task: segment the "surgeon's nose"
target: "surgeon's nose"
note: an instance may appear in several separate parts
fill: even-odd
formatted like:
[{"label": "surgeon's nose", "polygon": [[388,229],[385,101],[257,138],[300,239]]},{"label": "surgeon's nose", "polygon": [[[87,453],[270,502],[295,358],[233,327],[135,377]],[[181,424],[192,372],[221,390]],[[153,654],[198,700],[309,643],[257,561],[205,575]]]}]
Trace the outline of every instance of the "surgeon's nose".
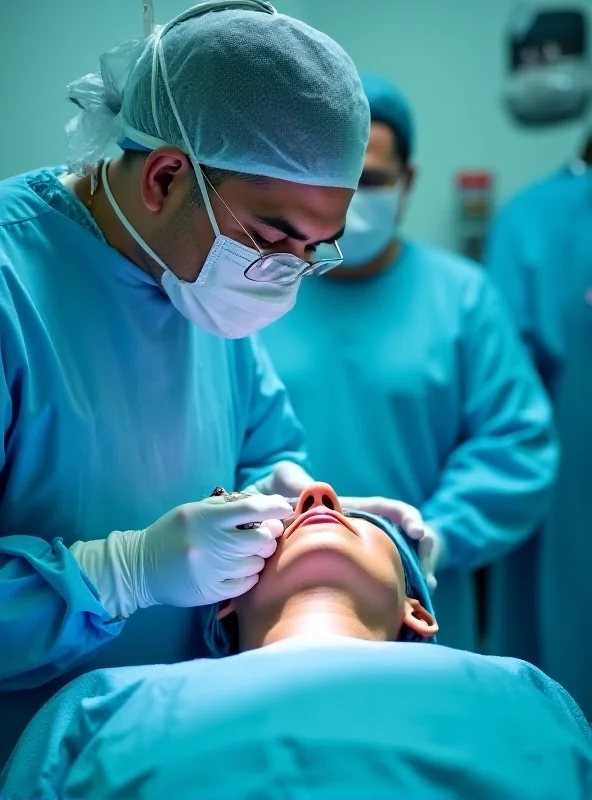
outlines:
[{"label": "surgeon's nose", "polygon": [[295,516],[297,517],[313,508],[320,506],[324,506],[343,514],[342,508],[335,492],[331,486],[327,483],[315,482],[307,487],[301,494],[295,510]]}]

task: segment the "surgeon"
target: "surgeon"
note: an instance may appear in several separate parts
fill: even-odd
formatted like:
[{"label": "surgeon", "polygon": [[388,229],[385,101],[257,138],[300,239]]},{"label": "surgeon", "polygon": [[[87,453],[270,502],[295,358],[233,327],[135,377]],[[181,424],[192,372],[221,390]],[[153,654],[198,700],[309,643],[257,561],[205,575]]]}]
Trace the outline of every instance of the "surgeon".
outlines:
[{"label": "surgeon", "polygon": [[[434,645],[437,628],[427,588],[410,540],[384,519],[343,510],[332,486],[311,483],[299,497],[296,513],[252,589],[223,608],[212,607],[211,622],[222,616],[216,653],[234,653],[220,660],[197,660],[175,665],[103,670],[79,678],[52,699],[32,721],[0,779],[0,795],[10,797],[76,798],[141,797],[150,800],[165,797],[202,798],[300,797],[351,800],[393,798],[516,798],[582,800],[592,791],[592,733],[579,708],[562,688],[525,662],[486,657]],[[241,502],[240,495],[227,494],[228,505]]]},{"label": "surgeon", "polygon": [[[519,193],[502,211],[491,236],[487,266],[508,302],[536,366],[552,398],[563,453],[551,510],[536,539],[497,566],[491,608],[491,646],[494,653],[527,657],[567,687],[592,720],[592,648],[588,627],[592,614],[592,594],[589,566],[592,559],[592,182],[592,136],[576,160]],[[518,596],[532,620],[529,626],[506,626],[508,606]]]},{"label": "surgeon", "polygon": [[[100,72],[73,82],[67,94],[79,111],[68,127],[70,168],[41,169],[0,183],[0,765],[35,710],[77,671],[99,666],[180,661],[203,649],[198,621],[191,609],[239,595],[252,587],[293,509],[283,495],[298,494],[307,478],[301,428],[262,347],[248,336],[291,309],[303,276],[331,268],[341,260],[336,239],[361,172],[369,125],[368,109],[354,65],[335,41],[256,0],[229,11],[226,3],[208,3],[190,10],[144,41],[127,43],[102,56]],[[398,502],[386,500],[386,513],[421,534],[420,514]],[[251,492],[231,508],[218,496],[204,500],[217,485]],[[123,152],[111,162],[105,156],[117,142]],[[376,503],[360,499],[357,505],[370,511]]]},{"label": "surgeon", "polygon": [[296,308],[262,334],[309,438],[313,473],[329,481],[340,495],[373,493],[396,496],[420,509],[431,531],[421,542],[419,554],[432,587],[438,582],[434,598],[443,644],[470,649],[477,647],[476,602],[472,571],[501,557],[528,537],[545,514],[558,459],[549,402],[512,326],[500,297],[481,269],[455,255],[403,238],[401,228],[414,184],[414,123],[409,105],[397,88],[379,77],[368,76],[362,83],[370,104],[372,126],[360,186],[351,203],[342,244],[344,265],[320,278],[303,283]]}]

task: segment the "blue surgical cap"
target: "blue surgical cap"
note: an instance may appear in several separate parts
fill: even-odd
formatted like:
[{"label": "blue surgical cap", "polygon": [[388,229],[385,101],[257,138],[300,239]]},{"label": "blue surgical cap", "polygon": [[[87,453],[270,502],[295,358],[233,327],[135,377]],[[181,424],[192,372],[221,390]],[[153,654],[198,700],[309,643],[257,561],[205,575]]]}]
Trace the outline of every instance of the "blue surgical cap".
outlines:
[{"label": "blue surgical cap", "polygon": [[68,97],[82,110],[67,127],[71,169],[98,162],[110,144],[125,141],[153,149],[168,144],[187,152],[167,89],[167,85],[198,161],[205,166],[280,179],[303,184],[356,189],[362,169],[370,122],[368,105],[355,66],[343,49],[333,39],[300,21],[284,15],[255,10],[220,9],[196,16],[190,11],[144,41],[127,43],[102,56],[100,73],[89,75],[68,86]]},{"label": "blue surgical cap", "polygon": [[362,79],[363,88],[369,103],[372,121],[379,121],[389,125],[396,134],[401,154],[405,161],[413,156],[415,141],[415,127],[411,109],[407,100],[397,87],[379,76],[371,75],[364,75]]},{"label": "blue surgical cap", "polygon": [[[408,537],[395,525],[388,519],[364,512],[347,512],[348,516],[367,520],[382,529],[394,542],[400,555],[404,571],[406,596],[417,599],[430,614],[435,615],[426,582],[415,551],[416,542]],[[231,645],[226,634],[224,626],[218,619],[218,613],[221,607],[219,603],[202,610],[204,615],[205,640],[208,647],[215,657],[222,657],[229,654]],[[436,643],[436,637],[424,637],[404,625],[400,640],[405,642]]]}]

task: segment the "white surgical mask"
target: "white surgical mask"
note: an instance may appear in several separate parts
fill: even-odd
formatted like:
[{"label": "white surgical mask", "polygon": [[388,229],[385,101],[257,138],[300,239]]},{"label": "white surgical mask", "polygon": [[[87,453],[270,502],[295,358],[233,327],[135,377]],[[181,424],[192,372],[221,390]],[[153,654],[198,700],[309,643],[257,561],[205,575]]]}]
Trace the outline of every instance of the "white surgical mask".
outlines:
[{"label": "white surgical mask", "polygon": [[592,68],[582,59],[565,58],[554,64],[520,68],[509,79],[505,93],[506,103],[511,113],[518,122],[529,125],[547,125],[581,117],[586,113],[592,102]]},{"label": "white surgical mask", "polygon": [[397,218],[401,207],[402,187],[400,182],[393,187],[383,188],[366,188],[358,189],[352,199],[347,214],[345,231],[340,243],[344,258],[343,266],[356,267],[370,262],[384,251],[397,232]]}]

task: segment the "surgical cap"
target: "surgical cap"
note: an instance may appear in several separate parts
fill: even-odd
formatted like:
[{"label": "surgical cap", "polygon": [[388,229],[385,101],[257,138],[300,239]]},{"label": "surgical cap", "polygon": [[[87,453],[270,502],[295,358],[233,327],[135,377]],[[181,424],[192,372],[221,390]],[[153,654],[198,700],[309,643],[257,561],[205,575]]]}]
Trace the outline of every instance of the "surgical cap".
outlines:
[{"label": "surgical cap", "polygon": [[[426,610],[433,616],[434,612],[427,584],[419,563],[415,550],[417,543],[408,537],[395,525],[390,520],[371,514],[357,511],[353,512],[349,511],[348,516],[367,520],[382,529],[394,542],[401,558],[405,579],[405,590],[408,597],[417,599]],[[217,620],[221,604],[216,604],[202,610],[206,643],[212,653],[216,657],[222,657],[231,653],[232,644],[229,640],[224,623]],[[437,643],[436,637],[424,637],[404,625],[399,640],[407,642],[430,643]]]},{"label": "surgical cap", "polygon": [[[238,9],[213,11],[171,23],[160,39],[169,88],[197,160],[205,166],[281,179],[302,184],[357,188],[369,131],[369,107],[353,62],[341,47],[329,37],[299,21],[281,14]],[[154,55],[158,37],[154,34],[146,40],[126,43],[101,57],[99,73],[86,76],[68,87],[68,98],[82,109],[67,127],[71,169],[80,172],[103,157],[110,144],[125,141],[152,149],[168,144],[187,152],[167,91],[161,63]]]},{"label": "surgical cap", "polygon": [[363,88],[369,103],[372,121],[379,121],[389,125],[394,131],[397,137],[400,148],[406,160],[413,155],[415,143],[415,127],[411,109],[407,100],[397,87],[380,77],[372,75],[367,75],[362,77]]}]

